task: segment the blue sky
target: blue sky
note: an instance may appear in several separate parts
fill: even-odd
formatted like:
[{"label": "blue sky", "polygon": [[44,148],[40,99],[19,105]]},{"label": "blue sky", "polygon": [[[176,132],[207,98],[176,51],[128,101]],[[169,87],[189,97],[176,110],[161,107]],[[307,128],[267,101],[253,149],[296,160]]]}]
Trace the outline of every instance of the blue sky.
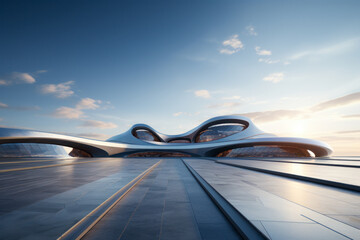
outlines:
[{"label": "blue sky", "polygon": [[328,142],[335,150],[335,155],[360,155],[360,14],[360,1],[333,1],[63,1],[1,1],[0,6],[0,126],[19,127],[58,132],[103,139],[126,130],[133,124],[140,122],[146,123],[163,132],[170,133],[180,133],[188,130],[210,117],[228,114],[242,114],[250,117],[261,129],[283,136],[294,136],[314,138]]}]

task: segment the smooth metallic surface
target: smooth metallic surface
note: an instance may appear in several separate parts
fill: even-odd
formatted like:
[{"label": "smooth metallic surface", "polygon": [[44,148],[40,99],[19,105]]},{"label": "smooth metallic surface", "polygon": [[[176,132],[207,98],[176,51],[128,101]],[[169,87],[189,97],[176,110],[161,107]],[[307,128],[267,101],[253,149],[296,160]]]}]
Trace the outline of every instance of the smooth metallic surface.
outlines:
[{"label": "smooth metallic surface", "polygon": [[[126,132],[111,138],[106,141],[102,141],[52,133],[21,129],[4,128],[0,128],[0,144],[9,143],[42,143],[66,146],[85,151],[95,157],[122,157],[133,153],[142,152],[175,152],[187,154],[196,157],[214,157],[219,153],[232,148],[245,147],[261,145],[269,145],[288,146],[300,148],[312,151],[316,157],[320,157],[329,156],[332,152],[331,147],[325,143],[316,140],[301,138],[295,138],[277,137],[272,134],[265,133],[257,128],[248,118],[235,115],[229,116],[221,116],[210,119],[201,124],[197,127],[185,133],[177,135],[168,135],[160,133],[149,126],[144,124],[137,124],[132,127]],[[198,135],[209,127],[219,124],[230,124],[228,123],[241,124],[244,126],[243,130],[235,134],[212,141],[196,143],[195,140]],[[161,141],[144,141],[135,137],[134,132],[139,129],[147,130],[156,136]],[[189,139],[192,143],[170,143],[168,142],[176,139]]]}]

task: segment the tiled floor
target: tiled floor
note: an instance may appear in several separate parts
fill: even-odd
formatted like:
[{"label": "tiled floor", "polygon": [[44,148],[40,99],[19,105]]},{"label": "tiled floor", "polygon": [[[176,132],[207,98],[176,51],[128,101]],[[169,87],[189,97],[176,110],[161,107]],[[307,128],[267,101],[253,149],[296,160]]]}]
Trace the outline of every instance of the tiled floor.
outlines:
[{"label": "tiled floor", "polygon": [[[242,158],[242,160],[247,160],[255,162],[257,161],[266,162],[295,163],[305,164],[312,165],[326,165],[333,166],[354,167],[360,167],[360,160],[353,160],[355,159],[349,160],[341,160],[329,159],[325,159],[307,158],[309,159],[303,158],[296,159],[294,158],[275,158],[277,159],[271,158]],[[223,160],[233,160],[235,159],[227,158],[220,158]],[[214,160],[220,160],[217,158],[210,158]]]},{"label": "tiled floor", "polygon": [[[272,239],[309,239],[308,232],[313,233],[312,239],[347,239],[345,236],[356,239],[360,238],[360,227],[357,220],[352,217],[360,212],[360,194],[353,192],[292,179],[272,175],[216,163],[216,162],[208,160],[189,159],[185,160],[199,174],[240,212],[247,218],[253,222],[263,233],[268,235]],[[342,216],[342,220],[336,218],[337,213]]]},{"label": "tiled floor", "polygon": [[[158,161],[152,158],[145,162],[137,158],[133,161],[118,159],[114,161],[94,162],[90,163],[13,172],[0,174],[0,181],[1,185],[0,192],[2,214],[0,217],[0,239],[47,239],[59,236],[88,213],[104,201],[119,189],[156,162]],[[23,166],[16,166],[17,169]]]},{"label": "tiled floor", "polygon": [[[360,193],[309,182],[259,172],[226,165],[210,160],[196,158],[186,159],[164,159],[111,209],[84,237],[84,239],[241,239],[236,227],[217,206],[216,200],[212,200],[197,181],[198,176],[203,179],[256,228],[270,239],[360,239]],[[0,239],[56,239],[116,192],[161,159],[153,158],[139,159],[105,158],[91,158],[89,159],[0,159]],[[318,177],[355,184],[359,184],[360,167],[353,167],[324,166],[293,163],[297,161],[307,161],[298,159],[277,159],[282,162],[239,160],[230,160],[235,163]],[[322,160],[338,164],[358,165],[358,158],[347,161],[343,159]],[[185,161],[199,176],[192,175],[185,165]]]},{"label": "tiled floor", "polygon": [[233,228],[213,203],[187,170],[185,166],[180,159],[164,161],[147,177],[113,209],[85,236],[85,239],[188,239],[239,239],[239,237]]},{"label": "tiled floor", "polygon": [[351,168],[349,167],[338,167],[322,165],[314,165],[297,163],[281,162],[261,161],[251,160],[247,160],[218,160],[218,162],[234,164],[234,165],[241,166],[250,167],[291,174],[301,176],[329,181],[342,183],[351,185],[360,186],[360,169],[356,167]]}]

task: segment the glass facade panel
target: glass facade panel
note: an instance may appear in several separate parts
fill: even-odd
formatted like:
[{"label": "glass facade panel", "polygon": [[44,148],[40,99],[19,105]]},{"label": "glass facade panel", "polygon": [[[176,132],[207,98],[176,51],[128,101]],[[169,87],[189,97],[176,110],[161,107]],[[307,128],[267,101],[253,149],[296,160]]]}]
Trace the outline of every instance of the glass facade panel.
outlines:
[{"label": "glass facade panel", "polygon": [[139,129],[135,131],[134,136],[139,139],[146,141],[155,141],[160,142],[160,139],[152,133],[149,131],[145,129]]},{"label": "glass facade panel", "polygon": [[200,132],[197,136],[195,140],[195,142],[199,143],[200,142],[207,142],[212,141],[226,137],[237,133],[242,131],[244,129],[244,125],[240,124],[235,124],[231,123],[233,124],[219,124],[211,126],[208,128]]},{"label": "glass facade panel", "polygon": [[9,143],[5,144],[0,144],[0,157],[91,157],[91,155],[81,150],[75,149],[69,147],[51,144],[31,143]]},{"label": "glass facade panel", "polygon": [[284,146],[270,145],[268,146],[260,146],[244,147],[227,150],[218,154],[216,157],[230,157],[234,158],[239,157],[311,157],[308,151],[305,149],[298,148],[289,146]]}]

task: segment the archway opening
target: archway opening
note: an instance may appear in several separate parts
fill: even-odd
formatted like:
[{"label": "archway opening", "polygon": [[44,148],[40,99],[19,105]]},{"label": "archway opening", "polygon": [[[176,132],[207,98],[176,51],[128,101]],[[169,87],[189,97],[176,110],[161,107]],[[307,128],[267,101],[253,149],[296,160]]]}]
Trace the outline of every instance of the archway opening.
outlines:
[{"label": "archway opening", "polygon": [[38,143],[5,143],[0,145],[0,157],[5,158],[31,158],[38,157],[57,158],[80,157],[92,157],[92,155],[86,151],[70,147],[59,145],[54,144]]}]

